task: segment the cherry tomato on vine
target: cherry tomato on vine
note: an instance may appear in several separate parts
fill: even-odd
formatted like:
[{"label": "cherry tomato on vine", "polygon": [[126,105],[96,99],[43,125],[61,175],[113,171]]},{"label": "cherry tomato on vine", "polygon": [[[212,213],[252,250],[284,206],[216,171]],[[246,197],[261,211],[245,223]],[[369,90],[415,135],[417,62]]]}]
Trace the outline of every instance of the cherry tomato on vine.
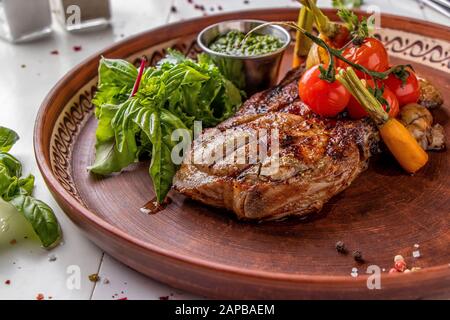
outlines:
[{"label": "cherry tomato on vine", "polygon": [[398,76],[393,73],[390,74],[386,80],[384,80],[385,85],[395,94],[398,100],[400,107],[405,105],[409,103],[414,103],[418,101],[420,95],[420,91],[419,82],[416,76],[413,71],[409,70],[405,70],[408,74],[406,78],[404,83]]},{"label": "cherry tomato on vine", "polygon": [[[388,113],[390,117],[394,118],[398,115],[399,111],[399,104],[396,96],[389,88],[385,87],[382,96],[390,106]],[[352,119],[360,119],[364,117],[368,116],[367,112],[363,109],[359,102],[352,96],[348,104],[347,109],[349,114]],[[374,84],[373,80],[368,80],[367,83],[368,87],[374,89]],[[383,106],[384,110],[387,110],[387,106],[384,104]]]},{"label": "cherry tomato on vine", "polygon": [[339,29],[335,36],[331,41],[331,43],[334,48],[339,48],[337,49],[344,47],[351,39],[350,33],[348,29],[344,26],[343,25],[339,25]]},{"label": "cherry tomato on vine", "polygon": [[[366,38],[361,45],[354,45],[344,50],[342,56],[354,63],[359,64],[371,71],[382,72],[386,71],[389,66],[389,61],[387,52],[385,48],[381,42],[377,39],[373,38]],[[362,72],[358,70],[355,70],[356,74],[361,78],[367,78],[367,76]],[[340,60],[339,66],[343,68],[349,67],[346,63]]]},{"label": "cherry tomato on vine", "polygon": [[345,87],[336,80],[331,83],[320,78],[321,73],[318,64],[305,72],[301,78],[298,86],[299,90],[299,94],[303,102],[309,106],[311,110],[320,115],[326,117],[334,117],[346,108],[350,98],[350,94]]}]

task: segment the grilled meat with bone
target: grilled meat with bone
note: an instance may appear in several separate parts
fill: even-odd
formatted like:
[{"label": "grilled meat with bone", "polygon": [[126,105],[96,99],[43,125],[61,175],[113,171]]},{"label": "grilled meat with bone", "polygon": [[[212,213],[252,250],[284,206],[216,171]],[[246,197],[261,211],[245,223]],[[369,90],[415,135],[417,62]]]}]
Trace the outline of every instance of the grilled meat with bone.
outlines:
[{"label": "grilled meat with bone", "polygon": [[[174,179],[174,188],[189,197],[209,205],[225,208],[235,212],[239,219],[277,219],[292,215],[303,215],[320,210],[330,198],[347,188],[366,167],[372,151],[377,149],[378,132],[370,120],[353,121],[345,119],[338,120],[321,118],[315,114],[299,99],[297,87],[298,80],[302,73],[301,68],[290,72],[280,84],[274,88],[253,95],[233,117],[213,128],[207,129],[198,137]],[[259,157],[256,162],[248,156],[255,147],[249,142],[262,136],[261,132],[266,132],[265,142],[256,146]],[[223,154],[223,158],[207,157],[207,162],[198,161],[198,154],[211,155]],[[279,138],[272,141],[269,137],[275,136]],[[276,142],[279,148],[272,148]],[[241,156],[242,161],[236,161]],[[272,166],[276,162],[278,167]]]}]

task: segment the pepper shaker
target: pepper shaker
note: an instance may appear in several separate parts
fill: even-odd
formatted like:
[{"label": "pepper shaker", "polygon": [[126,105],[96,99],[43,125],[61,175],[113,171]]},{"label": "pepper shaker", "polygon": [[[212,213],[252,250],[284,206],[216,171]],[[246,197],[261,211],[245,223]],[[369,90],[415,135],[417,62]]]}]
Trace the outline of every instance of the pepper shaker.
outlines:
[{"label": "pepper shaker", "polygon": [[48,0],[35,0],[31,1],[27,0],[0,0],[0,37],[14,43],[29,41],[48,35],[52,32],[51,26],[52,22],[50,6]]},{"label": "pepper shaker", "polygon": [[110,4],[109,0],[51,0],[52,9],[61,25],[68,31],[79,31],[96,29],[100,29],[106,27],[110,24],[111,15]]}]

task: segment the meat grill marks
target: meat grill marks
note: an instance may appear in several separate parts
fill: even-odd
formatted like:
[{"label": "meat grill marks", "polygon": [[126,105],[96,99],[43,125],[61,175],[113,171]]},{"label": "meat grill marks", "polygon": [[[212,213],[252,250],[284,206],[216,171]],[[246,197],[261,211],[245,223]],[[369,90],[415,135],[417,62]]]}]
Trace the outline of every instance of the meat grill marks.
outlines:
[{"label": "meat grill marks", "polygon": [[[194,155],[219,150],[226,156],[222,159],[211,161],[206,164],[193,161],[183,164],[174,179],[174,188],[192,198],[207,204],[232,210],[240,219],[278,219],[290,215],[303,215],[319,210],[331,197],[345,189],[367,166],[368,160],[379,139],[377,131],[370,120],[351,121],[344,119],[324,119],[313,113],[298,97],[297,83],[303,69],[295,69],[289,73],[279,85],[274,88],[258,93],[249,98],[235,116],[220,124],[215,128],[206,129],[199,138],[204,140],[200,143],[195,143],[186,159],[194,160]],[[233,163],[227,160],[236,160],[238,154],[251,151],[252,145],[249,141],[262,130],[271,134],[276,128],[279,148],[273,150],[270,139],[257,147],[258,154],[265,147],[269,147],[267,152],[255,162]],[[232,148],[226,149],[226,143],[239,136],[246,136],[237,143],[233,143]]]},{"label": "meat grill marks", "polygon": [[249,98],[237,112],[235,116],[223,122],[216,127],[221,130],[222,130],[253,120],[266,113],[278,111],[301,114],[313,114],[308,107],[301,102],[298,95],[297,83],[305,68],[296,68],[287,73],[284,79],[275,87],[255,94]]}]

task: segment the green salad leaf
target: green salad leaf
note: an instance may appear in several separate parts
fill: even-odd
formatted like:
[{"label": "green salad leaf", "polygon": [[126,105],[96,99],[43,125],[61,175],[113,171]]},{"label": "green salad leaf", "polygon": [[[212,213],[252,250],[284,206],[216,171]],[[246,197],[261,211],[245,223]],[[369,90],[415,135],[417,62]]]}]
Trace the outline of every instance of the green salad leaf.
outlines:
[{"label": "green salad leaf", "polygon": [[[102,106],[97,112],[98,122],[98,127],[96,131],[96,156],[94,164],[90,167],[88,169],[97,174],[104,175],[110,174],[114,172],[118,172],[123,168],[136,161],[137,161],[137,151],[138,149],[134,132],[112,128],[112,122],[118,112],[124,106],[128,105],[130,103],[126,102],[122,105],[116,106],[108,104]],[[116,137],[120,136],[121,140],[117,141]]]},{"label": "green salad leaf", "polygon": [[108,104],[116,105],[125,102],[129,96],[131,92],[138,73],[137,69],[130,63],[124,60],[114,59],[106,59],[102,58],[100,64],[98,72],[99,76],[97,92],[92,102],[97,106]]},{"label": "green salad leaf", "polygon": [[170,189],[177,167],[171,159],[171,152],[176,143],[171,140],[172,132],[177,129],[186,129],[192,132],[194,121],[199,120],[206,126],[213,126],[232,116],[242,102],[241,91],[222,75],[210,58],[200,54],[197,62],[187,58],[178,51],[168,50],[167,56],[154,67],[147,68],[144,73],[137,93],[132,98],[130,96],[139,71],[131,64],[122,60],[101,59],[99,69],[99,78],[98,91],[93,101],[96,108],[96,116],[98,120],[98,127],[96,133],[96,158],[94,164],[89,168],[93,173],[104,175],[119,171],[146,155],[151,158],[149,173],[152,179],[158,202],[162,202]]},{"label": "green salad leaf", "polygon": [[332,0],[332,6],[335,8],[340,9],[348,7],[355,9],[359,8],[364,4],[364,0]]},{"label": "green salad leaf", "polygon": [[14,131],[0,126],[0,196],[4,201],[8,202],[18,210],[27,220],[32,226],[42,243],[46,248],[56,245],[61,237],[61,231],[55,215],[51,208],[43,202],[32,197],[35,179],[33,175],[29,175],[26,177],[22,177],[22,166],[19,160],[7,153],[18,139],[18,135]]},{"label": "green salad leaf", "polygon": [[18,134],[14,131],[10,129],[0,126],[0,151],[3,152],[8,152],[11,148],[19,139],[19,138]]},{"label": "green salad leaf", "polygon": [[61,236],[61,230],[53,211],[50,207],[43,202],[27,195],[17,195],[9,201],[19,212],[21,212],[32,226],[34,230],[40,239],[44,247],[51,247],[59,241]]}]

